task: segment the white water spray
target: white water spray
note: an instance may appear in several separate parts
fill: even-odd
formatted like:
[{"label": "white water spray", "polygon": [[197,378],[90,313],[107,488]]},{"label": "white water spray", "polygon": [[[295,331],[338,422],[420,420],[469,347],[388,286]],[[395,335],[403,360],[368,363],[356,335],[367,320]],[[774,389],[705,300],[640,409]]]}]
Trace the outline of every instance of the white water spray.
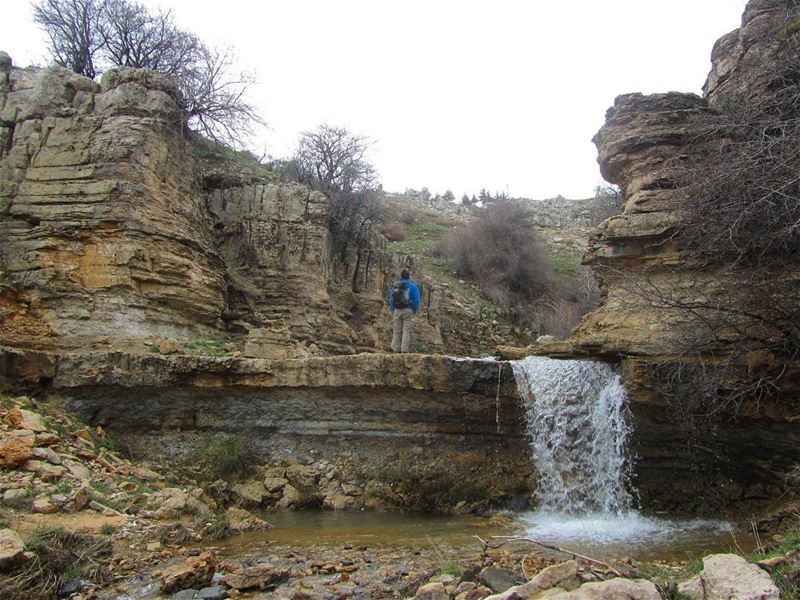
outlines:
[{"label": "white water spray", "polygon": [[579,545],[603,556],[608,550],[613,554],[615,548],[624,553],[637,546],[641,552],[662,544],[675,545],[682,537],[688,542],[700,536],[718,535],[731,529],[725,522],[700,520],[676,521],[643,516],[632,508],[632,497],[627,488],[631,465],[626,446],[632,431],[628,421],[627,398],[619,376],[607,364],[575,360],[558,360],[541,357],[530,357],[511,363],[519,391],[526,405],[528,432],[532,447],[533,460],[539,473],[539,482],[536,492],[539,509],[522,517],[529,524],[528,535],[536,539]]},{"label": "white water spray", "polygon": [[536,495],[542,512],[581,515],[596,513],[611,515],[626,512],[630,508],[631,496],[626,489],[629,467],[626,446],[631,430],[626,420],[626,395],[619,376],[607,364],[581,360],[558,360],[542,357],[530,357],[511,363],[519,391],[526,403],[528,431],[533,451],[533,458],[540,477]]}]

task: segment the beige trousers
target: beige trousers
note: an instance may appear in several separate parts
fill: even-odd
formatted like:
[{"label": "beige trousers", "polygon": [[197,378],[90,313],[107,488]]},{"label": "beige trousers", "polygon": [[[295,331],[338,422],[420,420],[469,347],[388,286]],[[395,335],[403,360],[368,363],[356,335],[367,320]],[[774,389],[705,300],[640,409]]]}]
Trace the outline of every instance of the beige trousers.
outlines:
[{"label": "beige trousers", "polygon": [[410,350],[412,327],[413,327],[414,313],[411,308],[404,308],[402,309],[394,309],[392,317],[392,330],[393,332],[391,344],[391,348],[393,352],[399,352],[406,353]]}]

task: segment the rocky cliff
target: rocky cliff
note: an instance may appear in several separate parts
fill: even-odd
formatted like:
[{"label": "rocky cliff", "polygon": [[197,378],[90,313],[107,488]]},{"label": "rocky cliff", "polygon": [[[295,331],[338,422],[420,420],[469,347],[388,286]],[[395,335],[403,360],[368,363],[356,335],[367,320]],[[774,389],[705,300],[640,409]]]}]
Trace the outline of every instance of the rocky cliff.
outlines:
[{"label": "rocky cliff", "polygon": [[[196,143],[187,140],[173,82],[155,73],[130,69],[111,70],[97,83],[63,69],[17,69],[3,53],[0,70],[0,343],[17,347],[74,349],[101,348],[146,349],[158,341],[219,340],[250,355],[272,358],[338,354],[386,348],[390,323],[383,299],[398,271],[414,260],[387,250],[385,240],[375,234],[366,247],[334,257],[327,222],[328,198],[297,184],[279,184],[238,170],[222,160],[198,159]],[[433,351],[445,347],[437,322],[439,298],[428,298],[423,319],[418,319],[418,339]]]},{"label": "rocky cliff", "polygon": [[[620,355],[653,356],[673,353],[694,317],[686,310],[676,309],[681,300],[694,301],[700,298],[705,305],[729,305],[735,301],[739,282],[730,262],[703,261],[680,235],[687,212],[703,200],[693,195],[686,175],[711,163],[725,160],[724,145],[731,131],[713,127],[713,118],[727,110],[755,103],[763,96],[774,91],[777,79],[786,86],[788,77],[782,64],[781,43],[796,33],[800,10],[795,3],[782,0],[751,0],[744,11],[741,28],[722,37],[713,47],[711,71],[705,84],[705,96],[673,92],[653,95],[629,94],[619,96],[608,111],[605,123],[595,137],[602,176],[619,186],[623,200],[622,212],[604,221],[593,233],[585,261],[593,267],[605,294],[603,304],[576,329],[571,339],[577,348]],[[798,272],[792,257],[786,256],[789,271]]]}]

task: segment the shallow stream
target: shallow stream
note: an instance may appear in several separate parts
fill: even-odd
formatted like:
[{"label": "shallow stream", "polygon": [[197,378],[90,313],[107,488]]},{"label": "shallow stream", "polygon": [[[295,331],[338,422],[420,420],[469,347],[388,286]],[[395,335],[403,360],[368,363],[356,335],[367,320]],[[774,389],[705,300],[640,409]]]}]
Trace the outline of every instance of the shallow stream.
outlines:
[{"label": "shallow stream", "polygon": [[310,547],[344,547],[425,550],[480,551],[481,545],[474,536],[486,539],[492,535],[529,537],[569,550],[604,559],[631,557],[642,561],[665,560],[689,560],[711,552],[729,551],[738,547],[747,551],[753,546],[752,534],[721,521],[654,518],[632,513],[623,517],[610,517],[606,515],[590,515],[579,518],[553,514],[526,513],[513,516],[519,528],[512,531],[485,517],[463,516],[431,516],[412,514],[321,510],[317,511],[285,511],[261,515],[273,525],[271,530],[238,535],[218,543],[220,550],[228,556],[273,551],[279,547],[294,548],[301,552]]}]

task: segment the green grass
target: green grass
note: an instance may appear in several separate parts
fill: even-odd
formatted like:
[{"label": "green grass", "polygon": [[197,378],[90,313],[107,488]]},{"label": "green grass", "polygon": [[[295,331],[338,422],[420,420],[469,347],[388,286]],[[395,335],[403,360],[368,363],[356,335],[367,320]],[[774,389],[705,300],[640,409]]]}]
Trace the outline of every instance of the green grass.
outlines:
[{"label": "green grass", "polygon": [[447,561],[440,566],[440,573],[446,575],[450,575],[456,578],[460,578],[463,572],[461,567],[456,562],[452,561]]},{"label": "green grass", "polygon": [[90,481],[90,487],[95,491],[104,496],[110,495],[111,491],[110,487],[104,482],[100,481]]},{"label": "green grass", "polygon": [[[771,574],[773,580],[781,592],[781,599],[786,600],[800,600],[800,566],[800,562],[795,559],[775,567]],[[787,532],[777,544],[763,551],[754,552],[747,558],[754,562],[785,555],[791,551],[800,552],[800,528]]]},{"label": "green grass", "polygon": [[437,245],[448,228],[441,224],[416,222],[404,227],[405,237],[404,241],[400,242],[389,242],[389,248],[390,250],[418,256],[425,255]]},{"label": "green grass", "polygon": [[582,256],[580,252],[566,252],[562,250],[558,252],[551,251],[551,261],[556,274],[562,277],[570,278],[575,277],[578,273]]},{"label": "green grass", "polygon": [[108,523],[104,523],[99,529],[99,535],[111,535],[117,531],[117,527]]},{"label": "green grass", "polygon": [[230,353],[223,348],[230,342],[226,340],[214,339],[216,340],[197,340],[186,342],[182,344],[189,354],[198,354],[203,356],[218,357],[224,357]]}]

